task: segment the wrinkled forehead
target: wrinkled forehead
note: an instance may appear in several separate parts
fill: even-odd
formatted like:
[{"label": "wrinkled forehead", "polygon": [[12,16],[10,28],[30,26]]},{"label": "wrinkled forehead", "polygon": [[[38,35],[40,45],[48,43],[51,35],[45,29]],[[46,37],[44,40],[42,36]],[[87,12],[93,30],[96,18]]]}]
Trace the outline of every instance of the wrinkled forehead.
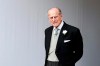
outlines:
[{"label": "wrinkled forehead", "polygon": [[57,8],[53,8],[48,11],[48,15],[55,14],[59,14],[60,13],[58,9]]}]

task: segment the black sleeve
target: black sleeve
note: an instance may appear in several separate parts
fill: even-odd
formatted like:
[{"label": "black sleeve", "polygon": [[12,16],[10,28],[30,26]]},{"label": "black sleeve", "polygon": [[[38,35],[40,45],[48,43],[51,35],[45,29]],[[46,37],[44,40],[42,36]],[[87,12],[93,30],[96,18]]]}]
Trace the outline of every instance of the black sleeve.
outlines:
[{"label": "black sleeve", "polygon": [[74,54],[74,58],[73,56],[74,60],[72,61],[76,62],[82,57],[83,53],[83,40],[79,29],[78,29],[76,30],[75,30],[74,34],[72,35],[74,35],[73,39],[74,45],[74,51],[75,49]]}]

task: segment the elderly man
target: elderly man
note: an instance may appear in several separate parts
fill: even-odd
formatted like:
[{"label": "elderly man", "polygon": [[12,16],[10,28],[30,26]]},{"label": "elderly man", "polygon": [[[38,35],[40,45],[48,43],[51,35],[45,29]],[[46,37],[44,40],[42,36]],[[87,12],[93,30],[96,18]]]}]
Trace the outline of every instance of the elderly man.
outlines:
[{"label": "elderly man", "polygon": [[46,29],[45,30],[45,45],[46,55],[45,62],[45,66],[75,66],[75,63],[82,57],[83,51],[83,42],[81,34],[79,29],[73,26],[66,24],[62,19],[63,15],[62,17],[62,13],[60,9],[58,8],[50,8],[52,9],[48,10],[48,17],[50,22],[52,26],[51,26]]}]

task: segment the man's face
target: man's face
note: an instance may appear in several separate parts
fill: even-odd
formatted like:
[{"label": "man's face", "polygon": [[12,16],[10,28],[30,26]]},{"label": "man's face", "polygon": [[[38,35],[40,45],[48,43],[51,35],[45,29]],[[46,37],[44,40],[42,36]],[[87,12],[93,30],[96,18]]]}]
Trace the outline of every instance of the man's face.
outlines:
[{"label": "man's face", "polygon": [[49,20],[52,25],[52,26],[57,27],[59,26],[62,21],[62,14],[58,11],[60,10],[54,9],[52,9],[48,11],[48,16]]}]

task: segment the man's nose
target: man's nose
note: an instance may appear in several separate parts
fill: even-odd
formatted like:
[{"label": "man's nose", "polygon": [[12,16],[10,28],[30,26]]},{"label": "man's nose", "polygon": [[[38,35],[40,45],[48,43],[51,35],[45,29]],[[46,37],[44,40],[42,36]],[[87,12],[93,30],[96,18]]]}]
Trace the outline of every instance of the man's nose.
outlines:
[{"label": "man's nose", "polygon": [[55,20],[54,16],[52,20],[55,21]]}]

